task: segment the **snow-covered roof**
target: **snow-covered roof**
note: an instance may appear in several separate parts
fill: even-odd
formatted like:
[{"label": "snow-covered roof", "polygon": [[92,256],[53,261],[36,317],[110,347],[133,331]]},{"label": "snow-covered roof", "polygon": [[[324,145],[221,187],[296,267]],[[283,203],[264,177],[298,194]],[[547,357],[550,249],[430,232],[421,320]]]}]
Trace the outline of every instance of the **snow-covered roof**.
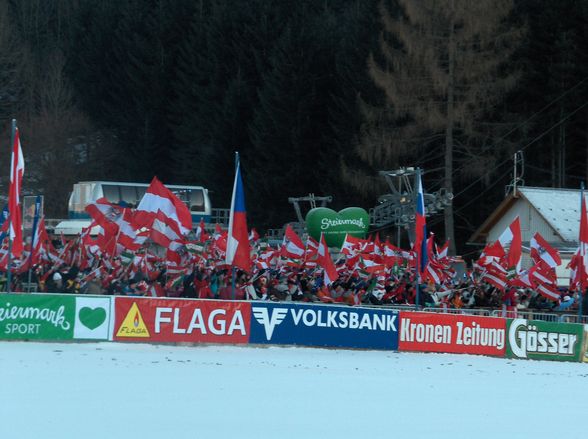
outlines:
[{"label": "snow-covered roof", "polygon": [[[56,235],[60,235],[62,233],[66,236],[72,236],[81,233],[82,229],[91,226],[91,220],[66,220],[57,224],[55,228],[53,233]],[[90,235],[95,236],[103,229],[99,226],[95,226],[90,230]]]},{"label": "snow-covered roof", "polygon": [[474,233],[469,239],[469,243],[484,243],[490,231],[498,222],[505,215],[513,208],[519,200],[525,200],[540,216],[555,233],[564,241],[574,248],[579,236],[580,200],[580,190],[574,189],[567,189],[528,187],[517,187],[517,195],[509,194]]},{"label": "snow-covered roof", "polygon": [[577,241],[579,234],[580,210],[580,190],[531,187],[519,187],[518,190],[541,215],[558,234],[566,241],[572,242]]}]

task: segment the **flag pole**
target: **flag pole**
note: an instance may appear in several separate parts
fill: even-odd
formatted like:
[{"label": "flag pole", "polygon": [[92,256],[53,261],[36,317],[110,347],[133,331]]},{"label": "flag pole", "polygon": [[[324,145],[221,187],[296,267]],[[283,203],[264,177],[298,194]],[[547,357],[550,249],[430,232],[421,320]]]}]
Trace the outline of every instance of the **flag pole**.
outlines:
[{"label": "flag pole", "polygon": [[[8,235],[9,239],[8,258],[7,269],[7,293],[11,293],[11,284],[12,278],[11,274],[12,254],[12,238],[10,232],[10,224],[9,227],[9,231]],[[13,153],[14,142],[16,127],[16,119],[12,119],[11,136],[11,142],[10,146],[11,150],[11,157]],[[12,161],[11,166],[10,175],[12,176],[13,169],[12,168]],[[12,160],[17,160],[17,157],[12,157]],[[12,221],[12,217],[10,220]]]},{"label": "flag pole", "polygon": [[[233,264],[232,267],[232,280],[231,278],[232,286],[232,300],[236,300],[236,268]],[[235,155],[235,174],[236,174],[239,167],[239,154],[236,150]],[[231,201],[234,202],[234,200]]]},{"label": "flag pole", "polygon": [[[416,252],[416,277],[415,275],[416,283],[415,308],[417,310],[419,309],[420,301],[420,267],[422,255],[421,255],[419,250],[415,248]],[[418,166],[416,172],[417,179],[415,205],[415,213],[417,212],[418,208],[417,204],[419,203],[418,198],[418,186],[421,181],[421,170]],[[416,213],[415,216],[415,240],[416,242],[417,230],[418,225],[416,219]],[[425,239],[425,237],[422,238]]]},{"label": "flag pole", "polygon": [[40,195],[37,195],[35,203],[35,212],[34,217],[32,234],[31,241],[31,246],[29,258],[28,282],[27,285],[28,285],[27,292],[30,293],[31,285],[32,269],[33,255],[35,243],[36,233],[38,224],[40,208]]},{"label": "flag pole", "polygon": [[[587,250],[583,246],[581,233],[579,239],[579,244],[582,249],[581,254],[581,265],[582,273],[580,273],[579,281],[578,308],[578,312],[579,322],[581,323],[583,312],[583,294],[584,282],[583,282],[586,271],[586,267],[584,265],[585,258],[583,253]],[[581,219],[583,214],[584,198],[584,183],[582,180],[581,185]]]}]

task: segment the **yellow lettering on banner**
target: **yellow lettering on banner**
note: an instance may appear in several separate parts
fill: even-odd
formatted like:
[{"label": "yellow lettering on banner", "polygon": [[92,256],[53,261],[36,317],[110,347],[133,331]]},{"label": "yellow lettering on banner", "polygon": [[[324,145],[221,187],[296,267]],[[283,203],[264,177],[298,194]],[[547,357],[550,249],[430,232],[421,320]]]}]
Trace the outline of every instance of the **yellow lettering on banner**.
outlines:
[{"label": "yellow lettering on banner", "polygon": [[116,336],[121,337],[149,338],[150,334],[145,324],[137,304],[134,301],[131,307],[118,330]]}]

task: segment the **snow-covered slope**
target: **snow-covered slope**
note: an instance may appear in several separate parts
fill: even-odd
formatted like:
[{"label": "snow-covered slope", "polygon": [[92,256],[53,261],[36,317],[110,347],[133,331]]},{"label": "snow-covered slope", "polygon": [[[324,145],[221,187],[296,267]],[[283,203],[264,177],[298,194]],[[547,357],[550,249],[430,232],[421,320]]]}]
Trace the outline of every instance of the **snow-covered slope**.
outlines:
[{"label": "snow-covered slope", "polygon": [[173,438],[437,438],[583,438],[583,422],[588,391],[588,368],[585,364],[512,360],[463,355],[398,353],[378,351],[354,351],[276,347],[264,348],[222,346],[186,347],[104,343],[70,344],[2,342],[0,346],[1,405],[0,410],[0,438],[81,438]]}]

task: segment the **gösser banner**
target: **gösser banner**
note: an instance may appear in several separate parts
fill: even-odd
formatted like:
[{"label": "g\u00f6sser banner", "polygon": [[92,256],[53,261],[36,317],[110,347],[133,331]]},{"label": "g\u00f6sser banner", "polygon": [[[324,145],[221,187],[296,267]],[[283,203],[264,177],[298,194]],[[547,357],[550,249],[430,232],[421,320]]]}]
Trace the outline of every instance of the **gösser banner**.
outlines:
[{"label": "g\u00f6sser banner", "polygon": [[400,312],[400,328],[399,351],[408,351],[477,354],[496,356],[504,356],[506,345],[506,319],[486,317],[429,313],[407,312]]},{"label": "g\u00f6sser banner", "polygon": [[250,314],[250,304],[246,302],[218,301],[197,301],[185,299],[159,299],[115,297],[115,315],[114,340],[121,341],[187,342],[200,343],[247,343],[249,338]]},{"label": "g\u00f6sser banner", "polygon": [[253,302],[252,306],[251,331],[250,342],[262,344],[288,344],[308,346],[320,346],[398,350],[398,312],[393,310],[354,308],[331,305],[327,306],[312,304],[263,303]]},{"label": "g\u00f6sser banner", "polygon": [[583,326],[576,324],[556,323],[533,320],[517,319],[509,319],[507,324],[508,330],[508,346],[507,357],[512,358],[521,358],[566,361],[580,361],[583,331]]},{"label": "g\u00f6sser banner", "polygon": [[110,331],[110,297],[102,297],[42,294],[1,294],[0,299],[0,339],[62,340],[81,339],[108,340]]}]

